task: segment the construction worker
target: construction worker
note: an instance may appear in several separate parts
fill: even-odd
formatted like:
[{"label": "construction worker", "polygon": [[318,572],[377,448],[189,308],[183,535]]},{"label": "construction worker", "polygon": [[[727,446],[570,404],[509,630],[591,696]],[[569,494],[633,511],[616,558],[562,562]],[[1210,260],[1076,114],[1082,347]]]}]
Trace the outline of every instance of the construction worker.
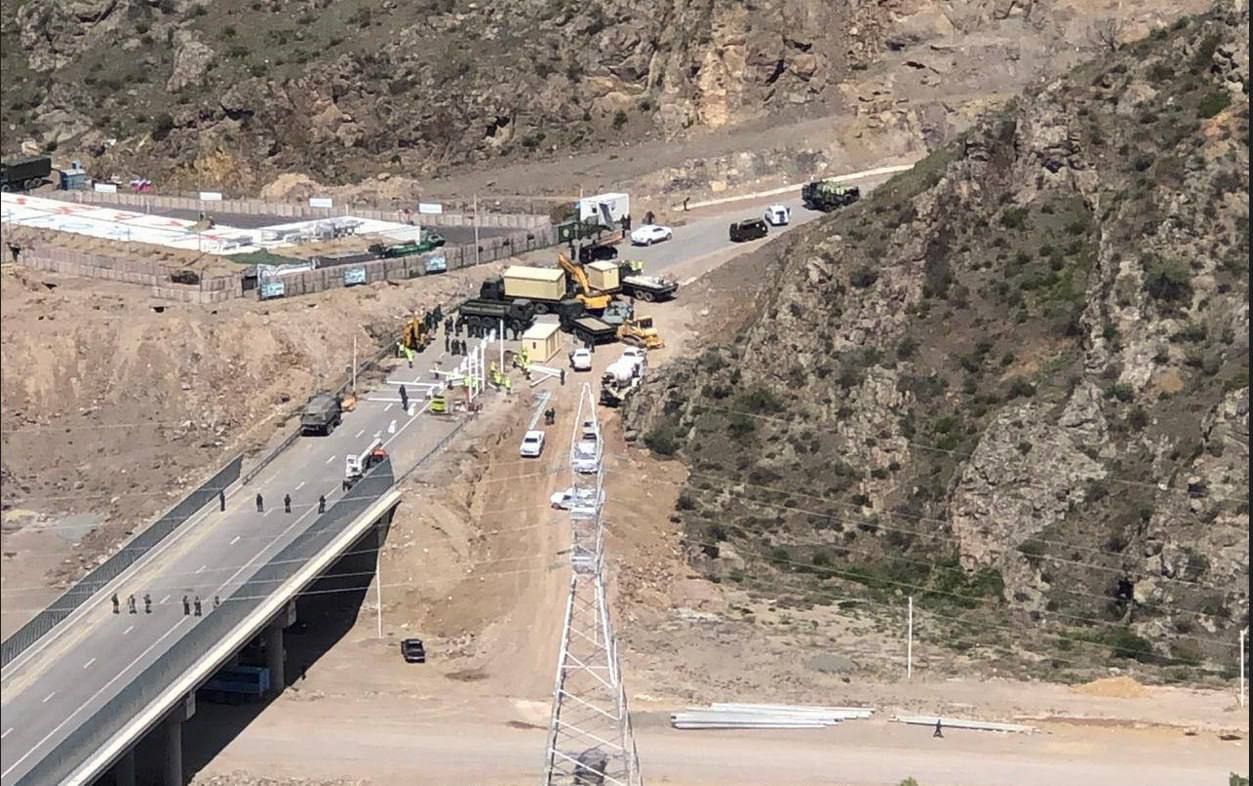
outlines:
[{"label": "construction worker", "polygon": [[132,593],[128,598],[128,610],[130,614],[136,614],[136,604],[135,597]]},{"label": "construction worker", "polygon": [[409,401],[407,391],[404,385],[399,386],[399,395],[402,405],[402,410],[408,411]]},{"label": "construction worker", "polygon": [[213,600],[213,604],[214,608],[216,608],[221,605],[220,604],[220,599],[218,595],[215,595]]},{"label": "construction worker", "polygon": [[289,493],[284,495],[284,507],[285,513],[291,514],[291,497]]},{"label": "construction worker", "polygon": [[219,495],[218,495],[220,511],[226,511],[226,504],[225,499],[224,490],[219,490]]},{"label": "construction worker", "polygon": [[182,603],[185,617],[186,616],[190,615],[191,610],[190,607],[190,602],[188,596],[184,595],[182,598]]},{"label": "construction worker", "polygon": [[394,358],[398,359],[401,355],[403,347],[403,342],[397,341],[395,345],[394,352]]},{"label": "construction worker", "polygon": [[510,395],[512,388],[511,379],[507,376],[503,378],[505,389],[506,395]]},{"label": "construction worker", "polygon": [[324,495],[320,495],[318,502],[318,513],[320,514],[325,513],[326,507],[326,500]]},{"label": "construction worker", "polygon": [[560,385],[564,386],[565,384],[566,374],[565,369],[560,369]]},{"label": "construction worker", "polygon": [[685,197],[683,201],[683,208],[684,212],[687,212],[689,208],[690,197]]},{"label": "construction worker", "polygon": [[942,727],[942,718],[937,717],[935,728],[933,734],[933,738],[943,738]]},{"label": "construction worker", "polygon": [[654,224],[655,220],[655,214],[650,210],[644,214],[644,220],[646,225],[650,225]]},{"label": "construction worker", "polygon": [[256,509],[258,513],[264,513],[264,507],[263,498],[261,493],[257,493],[255,499]]},{"label": "construction worker", "polygon": [[150,594],[145,593],[143,597],[145,608],[145,614],[151,614],[151,610],[152,602]]},{"label": "construction worker", "polygon": [[447,332],[445,332],[444,340],[445,350],[446,353],[450,351],[451,339]]},{"label": "construction worker", "polygon": [[194,614],[198,617],[202,616],[202,603],[200,598],[197,594],[194,600]]},{"label": "construction worker", "polygon": [[120,602],[118,597],[116,593],[113,593],[111,600],[112,600],[113,612],[115,614],[120,614]]}]

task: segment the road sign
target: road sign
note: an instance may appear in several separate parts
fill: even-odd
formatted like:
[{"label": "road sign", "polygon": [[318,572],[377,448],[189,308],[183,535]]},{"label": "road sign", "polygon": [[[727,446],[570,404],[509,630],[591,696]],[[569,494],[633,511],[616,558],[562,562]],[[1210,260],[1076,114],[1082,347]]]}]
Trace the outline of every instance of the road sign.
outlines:
[{"label": "road sign", "polygon": [[344,270],[343,276],[344,285],[347,287],[366,283],[366,271],[364,267],[357,267]]},{"label": "road sign", "polygon": [[310,197],[308,201],[309,206],[315,208],[333,208],[333,199],[329,197]]},{"label": "road sign", "polygon": [[260,284],[259,291],[259,298],[262,300],[270,299],[284,296],[285,292],[285,287],[284,282],[279,281],[277,282],[268,282]]},{"label": "road sign", "polygon": [[199,192],[199,199],[202,201],[223,201],[223,195],[219,192]]},{"label": "road sign", "polygon": [[438,203],[424,203],[418,202],[418,211],[420,214],[433,215],[443,214],[442,204]]}]

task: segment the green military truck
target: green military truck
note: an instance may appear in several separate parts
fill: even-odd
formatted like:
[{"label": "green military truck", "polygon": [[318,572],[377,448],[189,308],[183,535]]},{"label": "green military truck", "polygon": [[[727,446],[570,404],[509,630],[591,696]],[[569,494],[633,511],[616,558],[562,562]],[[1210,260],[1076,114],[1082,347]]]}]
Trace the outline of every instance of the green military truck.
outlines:
[{"label": "green military truck", "polygon": [[340,399],[330,392],[320,392],[311,397],[305,406],[301,414],[301,435],[319,434],[328,436],[342,422],[342,405]]},{"label": "green military truck", "polygon": [[826,212],[855,203],[860,199],[860,189],[856,186],[846,186],[838,184],[834,179],[826,179],[808,183],[802,189],[802,200],[806,208]]}]

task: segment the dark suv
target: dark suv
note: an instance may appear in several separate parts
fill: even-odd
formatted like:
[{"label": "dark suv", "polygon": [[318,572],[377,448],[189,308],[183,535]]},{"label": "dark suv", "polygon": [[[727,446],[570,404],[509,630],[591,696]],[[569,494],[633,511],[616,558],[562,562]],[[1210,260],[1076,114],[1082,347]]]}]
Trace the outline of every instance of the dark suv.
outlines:
[{"label": "dark suv", "polygon": [[768,233],[768,226],[763,219],[758,218],[739,221],[730,225],[729,236],[732,242],[749,241],[766,237]]},{"label": "dark suv", "polygon": [[423,643],[420,639],[412,638],[402,640],[401,647],[402,656],[407,663],[426,663],[426,653]]}]

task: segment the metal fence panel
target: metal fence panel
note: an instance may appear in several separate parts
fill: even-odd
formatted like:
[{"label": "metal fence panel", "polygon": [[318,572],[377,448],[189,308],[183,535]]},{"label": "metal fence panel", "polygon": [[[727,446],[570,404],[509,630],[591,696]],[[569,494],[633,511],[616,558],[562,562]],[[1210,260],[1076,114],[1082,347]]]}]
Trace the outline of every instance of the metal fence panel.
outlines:
[{"label": "metal fence panel", "polygon": [[117,552],[78,581],[43,611],[16,631],[0,645],[2,663],[5,667],[15,658],[52,630],[90,597],[145,555],[199,510],[217,498],[218,493],[239,478],[242,460],[240,455],[232,460],[207,482],[187,496],[153,524],[134,537]]},{"label": "metal fence panel", "polygon": [[94,752],[102,747],[133,718],[156,700],[174,680],[192,668],[214,644],[223,640],[281,586],[391,488],[394,479],[390,459],[376,466],[341,499],[234,591],[225,597],[222,604],[195,623],[194,627],[109,701],[76,728],[18,782],[19,786],[60,783]]}]

